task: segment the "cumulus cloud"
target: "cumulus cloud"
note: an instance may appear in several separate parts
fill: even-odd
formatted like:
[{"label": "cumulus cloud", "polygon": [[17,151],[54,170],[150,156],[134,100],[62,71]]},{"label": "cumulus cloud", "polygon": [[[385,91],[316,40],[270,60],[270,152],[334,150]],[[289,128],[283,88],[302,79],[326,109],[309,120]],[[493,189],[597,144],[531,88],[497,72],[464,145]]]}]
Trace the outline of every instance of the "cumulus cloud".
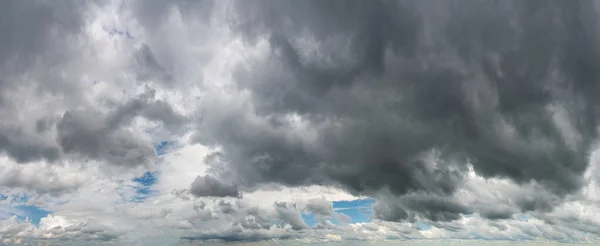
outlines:
[{"label": "cumulus cloud", "polygon": [[[439,0],[411,1],[228,0],[112,1],[7,1],[0,2],[0,49],[0,201],[3,207],[38,206],[52,212],[37,225],[23,215],[0,221],[0,235],[6,243],[73,242],[169,244],[202,241],[298,240],[307,242],[398,239],[472,239],[592,241],[600,236],[597,154],[599,55],[598,1],[443,1]],[[368,221],[350,223],[355,219],[335,208],[333,201],[374,198]],[[307,213],[316,216],[315,226],[305,221]]]},{"label": "cumulus cloud", "polygon": [[[595,109],[598,102],[589,92],[594,86],[594,53],[578,53],[582,47],[595,47],[589,28],[594,25],[593,7],[555,2],[533,7],[511,0],[496,7],[490,2],[454,5],[441,2],[416,3],[385,1],[352,4],[306,1],[301,3],[264,1],[259,3],[237,2],[236,28],[244,36],[244,40],[265,51],[237,68],[233,84],[249,92],[239,99],[252,106],[234,105],[224,101],[204,110],[195,138],[199,143],[221,147],[233,175],[247,187],[271,182],[294,186],[310,184],[340,184],[356,194],[372,194],[386,188],[398,196],[414,190],[449,196],[458,189],[469,164],[480,175],[489,178],[507,178],[519,184],[537,182],[560,196],[576,191],[582,186],[580,177],[586,169],[592,144],[596,136]],[[527,36],[539,32],[550,40],[542,50],[535,38]],[[558,14],[555,9],[564,9],[570,14]],[[569,38],[585,34],[585,39]],[[469,27],[460,35],[462,25]],[[535,19],[528,11],[536,10]]]},{"label": "cumulus cloud", "polygon": [[307,211],[311,213],[322,216],[331,216],[333,213],[333,207],[331,203],[325,199],[314,198],[309,200],[308,201],[306,207]]},{"label": "cumulus cloud", "polygon": [[238,190],[236,185],[232,184],[225,184],[213,177],[208,175],[203,176],[198,176],[191,185],[190,189],[190,193],[195,196],[200,197],[238,197],[242,195]]},{"label": "cumulus cloud", "polygon": [[123,125],[127,125],[138,115],[143,116],[150,120],[164,121],[168,123],[167,126],[178,127],[184,123],[184,117],[177,114],[168,105],[161,101],[152,101],[146,97],[150,96],[154,93],[151,91],[141,98],[133,100],[116,107],[113,111],[103,116],[101,112],[79,111],[68,111],[63,114],[56,126],[60,145],[65,153],[77,153],[84,157],[104,160],[117,165],[134,165],[147,163],[155,157],[155,150],[143,137],[134,135],[130,130],[123,129]]}]

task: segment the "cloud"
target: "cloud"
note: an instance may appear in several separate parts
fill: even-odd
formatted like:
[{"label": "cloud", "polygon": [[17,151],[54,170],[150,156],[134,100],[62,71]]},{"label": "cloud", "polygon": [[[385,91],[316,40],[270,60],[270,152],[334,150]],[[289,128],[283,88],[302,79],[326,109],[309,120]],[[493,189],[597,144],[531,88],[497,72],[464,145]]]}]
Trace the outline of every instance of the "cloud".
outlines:
[{"label": "cloud", "polygon": [[105,160],[116,165],[129,165],[146,164],[156,157],[154,149],[142,136],[137,136],[132,132],[122,127],[128,125],[138,114],[150,120],[165,122],[168,128],[182,127],[185,122],[184,117],[179,115],[172,110],[169,105],[161,101],[155,101],[148,97],[153,97],[154,91],[150,90],[139,98],[130,101],[118,106],[111,112],[104,115],[100,112],[94,111],[66,111],[57,124],[58,140],[64,153],[76,153],[81,155],[85,158],[91,158]]},{"label": "cloud", "polygon": [[314,198],[309,200],[306,206],[306,209],[311,213],[321,216],[331,216],[333,213],[333,204],[325,199],[323,199]]},{"label": "cloud", "polygon": [[[428,239],[593,241],[599,238],[597,132],[599,63],[597,21],[599,3],[594,1],[446,1],[320,1],[316,0],[214,1],[137,1],[9,1],[0,3],[0,33],[9,38],[0,40],[0,196],[0,207],[37,206],[51,213],[36,226],[23,213],[0,221],[0,237],[8,243],[134,244],[163,245],[219,241],[241,242],[270,240],[301,243],[403,240],[424,242]],[[341,202],[361,200],[367,215],[355,208],[345,210],[334,207]],[[153,174],[149,184],[139,181],[140,174]],[[302,217],[310,214],[317,219],[308,223]],[[139,197],[151,187],[152,195]]]},{"label": "cloud", "polygon": [[213,177],[208,175],[203,176],[198,176],[191,185],[190,189],[190,193],[195,196],[200,197],[240,197],[241,194],[238,190],[236,185],[232,184],[225,184]]},{"label": "cloud", "polygon": [[27,132],[20,126],[6,124],[1,127],[0,138],[0,144],[2,151],[7,154],[12,158],[19,162],[29,162],[44,159],[52,161],[57,160],[60,156],[60,149],[54,144],[33,134]]},{"label": "cloud", "polygon": [[308,227],[301,217],[301,211],[296,209],[296,205],[289,205],[284,202],[280,202],[282,203],[275,203],[275,208],[280,218],[283,222],[288,223],[291,225],[291,229],[296,230],[298,230],[307,229]]},{"label": "cloud", "polygon": [[472,209],[465,205],[447,198],[434,195],[414,193],[401,196],[396,200],[386,201],[383,199],[380,200],[373,206],[374,210],[375,218],[388,221],[403,221],[408,219],[414,221],[419,218],[435,222],[440,221],[451,221],[461,219],[464,215],[468,215],[473,213]]},{"label": "cloud", "polygon": [[[247,42],[265,53],[248,58],[235,74],[234,83],[248,93],[238,97],[247,105],[238,105],[222,100],[203,110],[203,120],[199,122],[195,139],[202,144],[221,147],[227,169],[245,188],[264,183],[277,183],[292,186],[311,184],[339,184],[355,194],[375,194],[385,188],[397,196],[416,191],[450,196],[460,187],[469,166],[478,174],[488,178],[507,178],[519,184],[536,182],[561,197],[582,188],[581,177],[586,169],[597,128],[594,110],[598,100],[588,92],[596,75],[593,71],[595,55],[579,53],[582,47],[594,48],[590,29],[596,18],[585,7],[555,2],[540,7],[534,20],[525,3],[510,1],[496,8],[491,2],[452,5],[436,1],[419,4],[380,1],[340,5],[318,1],[284,2],[236,3],[236,26]],[[541,49],[530,35],[539,32],[552,40]],[[519,205],[526,210],[546,208],[522,200]],[[563,8],[569,13],[558,15],[552,8]],[[580,35],[588,37],[585,41],[569,38]],[[577,28],[571,28],[575,20],[579,23]],[[463,34],[458,27],[467,25]],[[327,9],[329,14],[318,14]]]}]

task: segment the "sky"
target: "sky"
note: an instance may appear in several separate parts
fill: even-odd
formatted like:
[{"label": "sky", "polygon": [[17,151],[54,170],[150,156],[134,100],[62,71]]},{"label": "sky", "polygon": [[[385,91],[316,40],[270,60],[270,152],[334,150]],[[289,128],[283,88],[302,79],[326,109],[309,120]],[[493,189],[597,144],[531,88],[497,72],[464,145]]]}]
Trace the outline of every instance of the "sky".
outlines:
[{"label": "sky", "polygon": [[600,1],[520,0],[370,0],[63,0],[2,0],[0,10],[0,245],[477,245],[592,245],[600,241],[600,154],[597,149],[600,120]]}]

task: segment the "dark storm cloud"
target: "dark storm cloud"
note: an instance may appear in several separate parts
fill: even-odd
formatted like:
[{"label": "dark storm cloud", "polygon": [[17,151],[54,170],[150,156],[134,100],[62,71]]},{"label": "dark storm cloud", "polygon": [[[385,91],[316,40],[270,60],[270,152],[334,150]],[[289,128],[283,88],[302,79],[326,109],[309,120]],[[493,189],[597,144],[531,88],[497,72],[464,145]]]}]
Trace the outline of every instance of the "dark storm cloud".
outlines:
[{"label": "dark storm cloud", "polygon": [[553,194],[549,194],[546,192],[539,191],[532,194],[524,194],[517,196],[513,197],[515,204],[520,208],[522,212],[537,211],[544,212],[548,212],[552,211],[554,207],[562,202],[560,198]]},{"label": "dark storm cloud", "polygon": [[403,221],[408,219],[408,214],[405,210],[400,204],[391,202],[378,202],[373,205],[373,214],[374,218],[386,221]]},{"label": "dark storm cloud", "polygon": [[451,221],[460,219],[464,215],[473,213],[472,209],[463,204],[459,203],[448,198],[429,194],[407,194],[396,199],[392,198],[382,199],[378,200],[376,204],[373,205],[374,217],[381,220],[398,222],[407,220],[414,221],[418,219],[423,219],[435,222],[442,221]]},{"label": "dark storm cloud", "polygon": [[191,185],[190,190],[191,194],[197,197],[240,197],[241,195],[236,185],[224,183],[214,177],[209,175],[203,176],[198,176]]},{"label": "dark storm cloud", "polygon": [[514,211],[509,208],[496,208],[492,207],[490,208],[482,208],[481,212],[480,210],[479,212],[480,216],[491,220],[495,220],[508,219],[512,218],[515,213],[515,211]]},{"label": "dark storm cloud", "polygon": [[408,195],[401,198],[402,201],[408,210],[412,211],[429,220],[434,221],[450,221],[460,219],[464,215],[472,213],[472,210],[465,205],[456,202],[442,197],[432,196],[425,196],[414,194],[416,195]]},{"label": "dark storm cloud", "polygon": [[[251,107],[238,109],[206,108],[195,139],[204,144],[222,147],[227,170],[244,188],[272,182],[288,185],[321,184],[341,184],[351,192],[372,194],[386,189],[397,195],[419,190],[443,196],[453,193],[460,184],[469,163],[479,175],[486,177],[506,177],[520,184],[536,181],[560,196],[576,191],[581,185],[581,176],[587,166],[590,147],[596,136],[600,66],[594,2],[589,1],[236,1],[237,12],[232,24],[250,45],[263,38],[270,44],[271,52],[266,59],[246,61],[238,70],[235,77],[238,87],[252,92]],[[431,220],[453,220],[458,214],[471,212],[464,207],[436,200],[426,200],[427,206],[420,207],[407,202],[403,209],[420,213]],[[305,139],[290,133],[295,127],[289,115],[298,115],[318,137]],[[409,216],[392,209],[383,209],[379,213],[396,220]],[[524,209],[545,209],[543,205],[522,201]],[[252,117],[263,119],[259,124]]]}]

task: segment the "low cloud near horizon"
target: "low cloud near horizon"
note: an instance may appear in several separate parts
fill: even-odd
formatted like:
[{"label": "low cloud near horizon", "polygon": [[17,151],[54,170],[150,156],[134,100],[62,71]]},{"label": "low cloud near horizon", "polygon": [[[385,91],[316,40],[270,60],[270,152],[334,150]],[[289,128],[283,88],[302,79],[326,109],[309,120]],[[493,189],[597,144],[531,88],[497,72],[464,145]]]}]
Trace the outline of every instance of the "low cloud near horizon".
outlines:
[{"label": "low cloud near horizon", "polygon": [[374,1],[346,0],[232,0],[30,1],[0,0],[0,194],[0,242],[4,244],[47,245],[162,245],[234,242],[251,245],[280,242],[378,245],[403,240],[413,243],[433,242],[486,243],[537,242],[594,243],[600,238],[600,158],[597,145],[600,107],[600,1],[438,0]]}]

